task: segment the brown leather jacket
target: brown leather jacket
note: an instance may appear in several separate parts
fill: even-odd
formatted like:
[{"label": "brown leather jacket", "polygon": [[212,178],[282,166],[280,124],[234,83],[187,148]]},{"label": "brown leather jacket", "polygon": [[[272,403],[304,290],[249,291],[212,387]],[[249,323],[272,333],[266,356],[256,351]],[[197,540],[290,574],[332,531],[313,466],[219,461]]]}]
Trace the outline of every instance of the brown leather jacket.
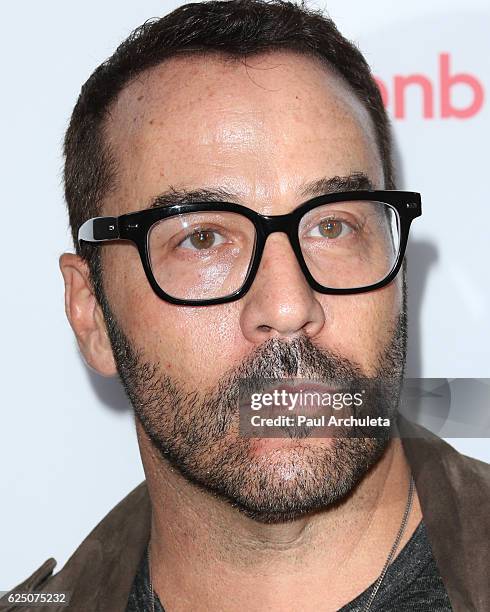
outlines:
[{"label": "brown leather jacket", "polygon": [[[401,418],[400,425],[404,449],[415,479],[424,518],[435,558],[455,612],[490,612],[490,465],[462,455],[441,439],[420,427]],[[71,602],[66,608],[46,606],[39,610],[53,612],[65,609],[74,612],[124,612],[135,575],[149,537],[151,506],[145,480],[117,505],[92,531],[58,573],[52,576],[56,561],[52,558],[48,559],[26,580],[13,591],[42,592],[71,591]],[[21,612],[38,608],[4,606],[0,602],[0,611]]]}]

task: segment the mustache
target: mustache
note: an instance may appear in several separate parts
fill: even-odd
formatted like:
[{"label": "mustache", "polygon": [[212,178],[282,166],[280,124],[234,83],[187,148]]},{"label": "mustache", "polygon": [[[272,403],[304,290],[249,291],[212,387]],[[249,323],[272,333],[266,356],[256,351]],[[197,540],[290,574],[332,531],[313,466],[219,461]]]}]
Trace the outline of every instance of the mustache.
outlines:
[{"label": "mustache", "polygon": [[269,339],[255,349],[237,366],[232,366],[221,376],[217,385],[213,385],[215,394],[217,389],[219,394],[229,396],[232,390],[236,396],[239,385],[244,390],[244,385],[256,392],[266,389],[268,381],[289,378],[308,379],[326,383],[331,382],[346,386],[365,377],[360,366],[356,363],[328,349],[318,347],[307,335],[301,335],[288,340],[273,338]]}]

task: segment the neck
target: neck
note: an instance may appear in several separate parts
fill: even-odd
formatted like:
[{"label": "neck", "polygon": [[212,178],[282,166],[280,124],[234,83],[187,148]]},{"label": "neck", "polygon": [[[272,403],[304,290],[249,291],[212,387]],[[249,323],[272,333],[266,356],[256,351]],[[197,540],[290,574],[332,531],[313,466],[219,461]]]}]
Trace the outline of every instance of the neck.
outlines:
[{"label": "neck", "polygon": [[[191,609],[208,610],[225,609],[230,612],[241,610],[336,610],[353,599],[378,578],[398,531],[407,501],[410,473],[399,438],[393,439],[383,456],[342,503],[288,522],[277,524],[263,524],[249,518],[225,501],[188,482],[181,474],[162,459],[138,424],[138,436],[152,507],[150,558],[153,587],[167,611],[177,612]],[[398,552],[409,539],[421,518],[420,507],[415,493],[413,508]]]}]

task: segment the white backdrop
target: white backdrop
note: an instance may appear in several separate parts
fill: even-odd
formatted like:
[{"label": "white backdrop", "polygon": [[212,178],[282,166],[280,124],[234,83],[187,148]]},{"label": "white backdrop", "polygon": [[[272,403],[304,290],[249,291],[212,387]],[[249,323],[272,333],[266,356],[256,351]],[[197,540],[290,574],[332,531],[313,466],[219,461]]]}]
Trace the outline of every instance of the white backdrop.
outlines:
[{"label": "white backdrop", "polygon": [[[3,83],[1,103],[2,234],[0,241],[2,269],[1,313],[3,349],[1,353],[2,442],[0,446],[0,539],[0,590],[11,588],[51,555],[58,560],[58,570],[81,541],[116,502],[144,478],[130,411],[117,381],[98,378],[83,365],[64,314],[62,279],[56,261],[63,250],[72,250],[61,188],[61,141],[82,82],[131,30],[148,18],[164,14],[181,3],[150,0],[87,0],[80,2],[19,0],[1,5]],[[400,2],[389,0],[332,0],[314,5],[326,8],[344,34],[357,41],[386,90],[388,109],[394,120],[402,187],[423,193],[423,216],[414,222],[409,251],[410,339],[407,375],[433,377],[490,377],[490,307],[489,248],[490,207],[486,181],[489,175],[490,11],[488,0],[443,0]],[[487,439],[458,439],[451,442],[468,454],[490,461]],[[418,83],[401,92],[402,78],[415,75]],[[448,87],[447,78],[464,72],[463,82]],[[465,117],[447,117],[451,107],[459,109]],[[448,75],[440,62],[449,61]]]}]

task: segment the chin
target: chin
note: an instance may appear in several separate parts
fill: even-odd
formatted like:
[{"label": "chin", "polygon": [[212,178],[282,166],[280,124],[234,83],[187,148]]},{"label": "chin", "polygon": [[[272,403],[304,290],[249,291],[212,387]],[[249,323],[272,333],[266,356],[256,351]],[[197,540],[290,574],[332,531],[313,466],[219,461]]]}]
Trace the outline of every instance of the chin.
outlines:
[{"label": "chin", "polygon": [[[386,445],[375,439],[304,438],[300,439],[264,439],[248,441],[248,454],[244,461],[243,448],[237,453],[230,449],[226,461],[220,460],[220,472],[208,471],[199,484],[213,494],[217,494],[238,511],[257,522],[266,523],[278,523],[291,521],[333,507],[347,498],[384,453]],[[237,463],[238,456],[243,459]]]}]

